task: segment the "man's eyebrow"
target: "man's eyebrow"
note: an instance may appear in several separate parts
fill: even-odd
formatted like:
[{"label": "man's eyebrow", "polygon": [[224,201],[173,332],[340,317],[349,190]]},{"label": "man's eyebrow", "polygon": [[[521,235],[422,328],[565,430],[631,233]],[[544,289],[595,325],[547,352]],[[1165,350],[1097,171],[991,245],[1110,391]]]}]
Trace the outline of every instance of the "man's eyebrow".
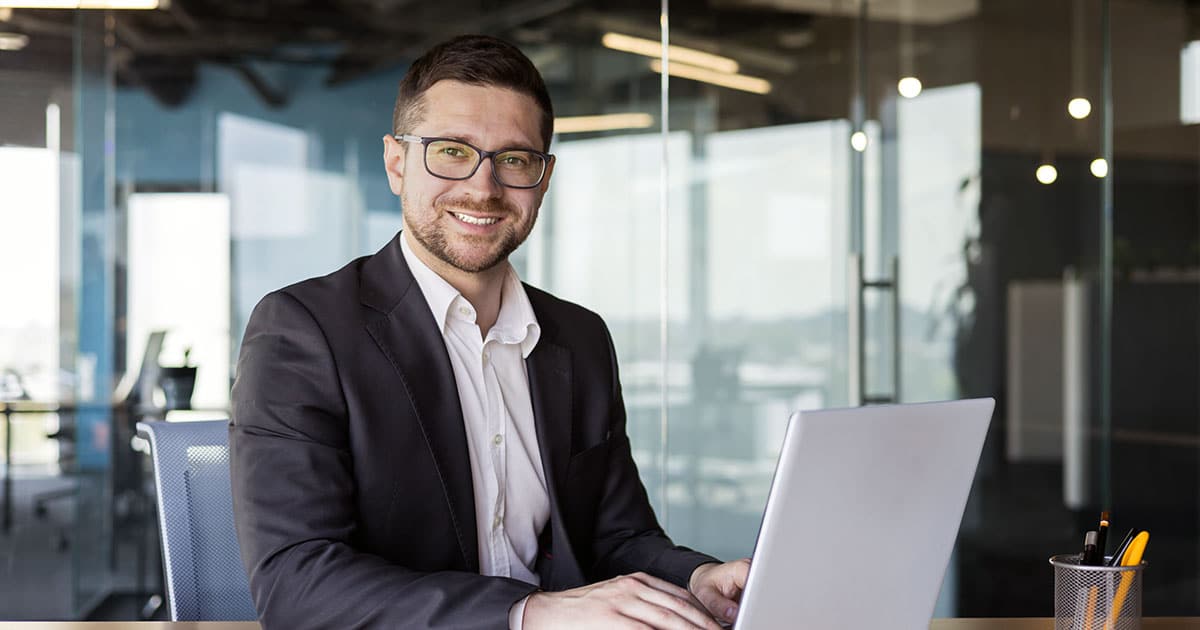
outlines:
[{"label": "man's eyebrow", "polygon": [[478,137],[471,133],[467,133],[445,132],[447,133],[434,134],[433,137],[441,137],[462,140],[486,150],[499,150],[516,149],[536,151],[540,152],[542,150],[527,142],[523,141],[506,141],[494,149],[487,147],[483,147]]}]

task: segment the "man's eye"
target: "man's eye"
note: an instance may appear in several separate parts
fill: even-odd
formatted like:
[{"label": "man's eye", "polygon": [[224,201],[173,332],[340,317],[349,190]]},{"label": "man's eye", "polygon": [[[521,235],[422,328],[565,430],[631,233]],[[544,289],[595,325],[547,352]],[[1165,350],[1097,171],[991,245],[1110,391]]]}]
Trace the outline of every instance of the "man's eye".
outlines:
[{"label": "man's eye", "polygon": [[527,166],[529,162],[528,158],[518,155],[506,155],[502,158],[502,162],[505,166],[522,167]]}]

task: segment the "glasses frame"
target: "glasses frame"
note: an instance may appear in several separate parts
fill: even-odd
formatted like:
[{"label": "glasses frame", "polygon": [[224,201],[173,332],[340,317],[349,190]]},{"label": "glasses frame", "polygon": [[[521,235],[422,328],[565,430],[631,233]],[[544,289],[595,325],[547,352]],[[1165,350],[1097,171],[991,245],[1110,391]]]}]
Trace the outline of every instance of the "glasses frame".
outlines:
[{"label": "glasses frame", "polygon": [[[549,166],[554,157],[552,154],[526,148],[504,148],[493,151],[487,151],[461,139],[449,137],[428,137],[409,134],[394,134],[393,136],[397,141],[423,145],[423,163],[427,172],[431,175],[440,179],[455,181],[461,181],[469,179],[474,176],[485,159],[493,159],[492,178],[500,186],[516,189],[534,189],[542,184]],[[448,141],[457,143],[467,146],[476,152],[479,158],[473,169],[467,175],[460,177],[451,177],[437,174],[432,171],[428,164],[428,148],[429,144],[436,141]],[[541,172],[535,183],[522,186],[509,184],[501,181],[494,163],[494,156],[511,151],[522,151],[534,154],[541,157],[543,161]]]}]

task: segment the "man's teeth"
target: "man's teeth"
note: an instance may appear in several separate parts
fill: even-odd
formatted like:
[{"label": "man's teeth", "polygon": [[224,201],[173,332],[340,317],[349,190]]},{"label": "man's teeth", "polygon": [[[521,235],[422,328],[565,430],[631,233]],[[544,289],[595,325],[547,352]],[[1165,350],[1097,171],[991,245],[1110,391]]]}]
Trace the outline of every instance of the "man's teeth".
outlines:
[{"label": "man's teeth", "polygon": [[455,217],[464,222],[475,225],[490,225],[495,223],[500,219],[496,218],[478,218],[468,215],[460,213],[453,213]]}]

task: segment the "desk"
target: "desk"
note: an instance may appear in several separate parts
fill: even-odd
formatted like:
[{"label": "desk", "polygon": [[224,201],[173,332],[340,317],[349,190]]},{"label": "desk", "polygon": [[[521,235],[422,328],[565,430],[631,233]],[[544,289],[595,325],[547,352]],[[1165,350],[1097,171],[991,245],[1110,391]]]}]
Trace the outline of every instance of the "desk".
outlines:
[{"label": "desk", "polygon": [[[119,628],[129,628],[135,630],[260,630],[256,622],[0,622],[0,630],[115,630]],[[1053,618],[1031,618],[1019,619],[1011,618],[965,619],[935,619],[931,625],[931,630],[1053,630]],[[1200,617],[1190,618],[1160,618],[1144,618],[1143,627],[1147,630],[1200,630]]]}]

